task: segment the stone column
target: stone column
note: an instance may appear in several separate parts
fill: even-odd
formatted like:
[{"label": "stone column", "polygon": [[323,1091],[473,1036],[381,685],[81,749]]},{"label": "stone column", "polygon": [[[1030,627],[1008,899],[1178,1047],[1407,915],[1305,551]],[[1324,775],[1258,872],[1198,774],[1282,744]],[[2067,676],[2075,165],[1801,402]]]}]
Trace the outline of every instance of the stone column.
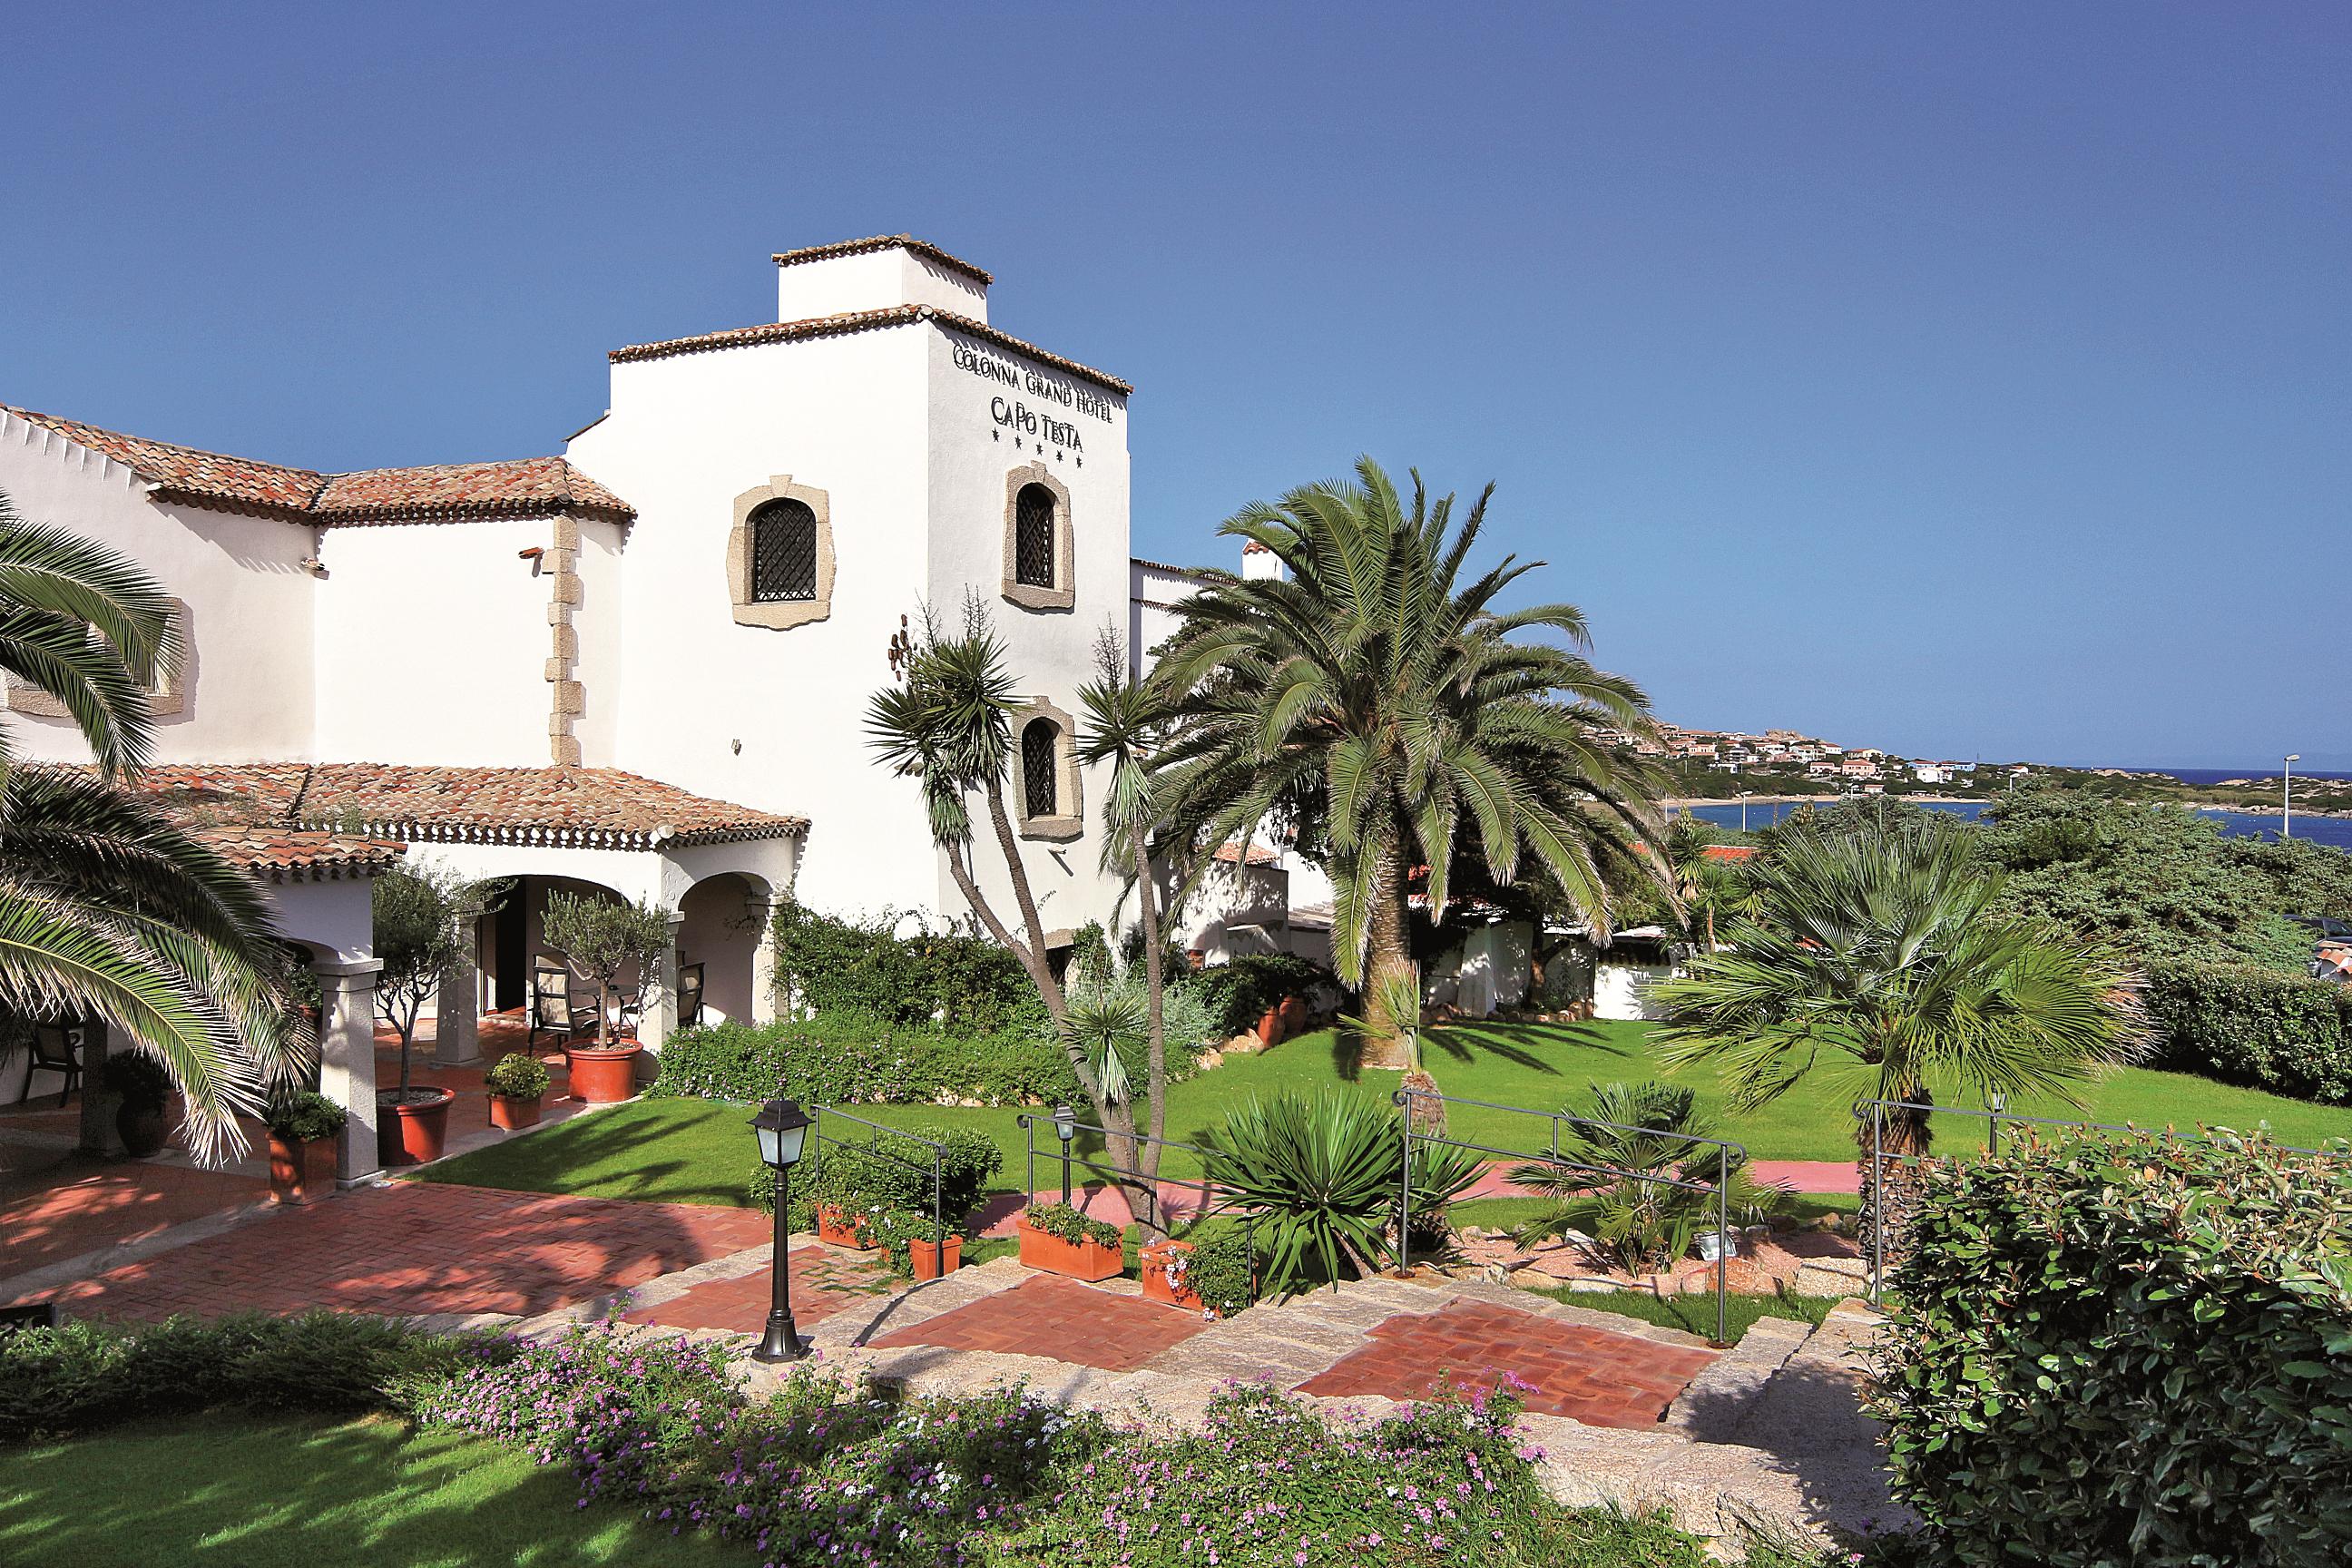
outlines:
[{"label": "stone column", "polygon": [[773,904],[758,897],[747,900],[747,914],[758,922],[759,936],[751,958],[751,1020],[755,1026],[774,1023],[781,1014],[776,965],[777,952]]},{"label": "stone column", "polygon": [[383,967],[382,960],[328,959],[312,965],[320,981],[322,1009],[320,1041],[322,1092],[345,1109],[348,1116],[338,1150],[338,1187],[361,1185],[382,1173],[377,1139],[376,1063],[374,1047],[375,976]]},{"label": "stone column", "polygon": [[655,974],[646,977],[642,993],[638,1038],[649,1053],[657,1053],[677,1028],[677,988],[678,976],[678,944],[684,923],[683,913],[674,913],[669,919],[667,934],[656,958]]},{"label": "stone column", "polygon": [[468,937],[436,982],[434,1061],[442,1066],[467,1065],[479,1060],[478,1016],[482,997],[478,929],[468,929]]},{"label": "stone column", "polygon": [[102,1082],[104,1067],[109,1054],[110,1031],[104,1023],[94,1022],[85,1025],[79,1059],[81,1064],[79,1153],[106,1157],[120,1156],[126,1152],[115,1127],[115,1114],[120,1102],[117,1097],[106,1091]]}]

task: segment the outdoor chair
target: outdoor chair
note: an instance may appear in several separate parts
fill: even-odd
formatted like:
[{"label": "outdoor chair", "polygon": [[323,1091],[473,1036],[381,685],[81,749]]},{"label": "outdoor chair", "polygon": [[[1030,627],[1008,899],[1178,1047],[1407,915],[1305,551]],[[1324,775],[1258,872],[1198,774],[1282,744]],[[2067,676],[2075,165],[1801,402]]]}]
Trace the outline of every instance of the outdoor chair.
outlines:
[{"label": "outdoor chair", "polygon": [[543,1033],[568,1039],[579,1032],[582,1025],[571,997],[569,970],[561,967],[542,965],[533,971],[528,1044],[535,1048],[538,1037]]},{"label": "outdoor chair", "polygon": [[78,1027],[63,1025],[37,1025],[29,1051],[30,1060],[18,1104],[30,1100],[33,1074],[44,1070],[60,1074],[63,1079],[57,1105],[62,1110],[80,1080],[82,1074],[79,1050],[81,1033]]},{"label": "outdoor chair", "polygon": [[677,990],[677,1022],[681,1027],[693,1026],[699,1023],[703,996],[704,963],[697,963],[679,966]]},{"label": "outdoor chair", "polygon": [[615,988],[614,994],[614,1014],[613,1030],[614,1038],[635,1037],[641,1019],[643,994],[642,989],[628,989]]}]

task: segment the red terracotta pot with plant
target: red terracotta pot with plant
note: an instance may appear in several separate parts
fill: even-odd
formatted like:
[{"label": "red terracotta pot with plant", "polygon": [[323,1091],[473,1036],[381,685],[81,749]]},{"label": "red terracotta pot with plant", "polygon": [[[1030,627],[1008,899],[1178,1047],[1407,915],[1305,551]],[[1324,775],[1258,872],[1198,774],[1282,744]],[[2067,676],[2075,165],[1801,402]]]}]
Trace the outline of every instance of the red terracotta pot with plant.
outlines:
[{"label": "red terracotta pot with plant", "polygon": [[1285,1038],[1294,1037],[1305,1033],[1311,1016],[1309,1008],[1304,998],[1297,995],[1284,997],[1276,1009]]},{"label": "red terracotta pot with plant", "polygon": [[439,1160],[446,1150],[448,1113],[456,1097],[452,1090],[420,1086],[404,1091],[384,1091],[378,1096],[379,1119],[378,1140],[380,1163],[388,1167],[412,1166]]},{"label": "red terracotta pot with plant", "polygon": [[1262,1048],[1270,1047],[1279,1043],[1284,1038],[1284,1026],[1279,1005],[1270,1005],[1262,1014],[1254,1029]]},{"label": "red terracotta pot with plant", "polygon": [[299,1205],[331,1190],[336,1171],[335,1143],[348,1119],[342,1108],[320,1093],[306,1091],[285,1097],[271,1106],[268,1121],[272,1200],[284,1205]]},{"label": "red terracotta pot with plant", "polygon": [[573,1098],[593,1104],[614,1103],[635,1097],[641,1047],[637,1041],[620,1039],[612,1025],[613,994],[627,972],[649,978],[670,936],[671,910],[650,903],[626,903],[602,892],[575,896],[556,890],[547,895],[541,927],[547,943],[563,955],[572,971],[595,984],[598,1036],[594,1046],[572,1045],[567,1051]]},{"label": "red terracotta pot with plant", "polygon": [[1196,1311],[1202,1310],[1203,1300],[1189,1282],[1193,1245],[1188,1241],[1166,1240],[1145,1246],[1139,1252],[1139,1274],[1144,1298]]},{"label": "red terracotta pot with plant", "polygon": [[551,1079],[546,1067],[534,1057],[520,1052],[505,1055],[485,1073],[485,1087],[489,1101],[489,1121],[492,1127],[506,1131],[517,1131],[537,1125],[541,1116],[543,1098]]},{"label": "red terracotta pot with plant", "polygon": [[961,1268],[961,1250],[963,1237],[952,1234],[940,1242],[910,1239],[908,1244],[910,1268],[914,1279],[919,1281],[939,1279]]},{"label": "red terracotta pot with plant", "polygon": [[1029,1205],[1017,1223],[1020,1262],[1027,1268],[1090,1282],[1112,1279],[1124,1271],[1123,1239],[1119,1227],[1089,1218],[1068,1205],[1055,1203]]},{"label": "red terracotta pot with plant", "polygon": [[610,1104],[627,1100],[636,1095],[636,1062],[643,1047],[634,1040],[622,1040],[611,1046],[569,1045],[566,1054],[572,1099],[590,1104]]},{"label": "red terracotta pot with plant", "polygon": [[867,1215],[862,1212],[846,1209],[835,1205],[820,1204],[814,1207],[818,1239],[825,1244],[860,1251],[875,1249],[876,1244]]}]

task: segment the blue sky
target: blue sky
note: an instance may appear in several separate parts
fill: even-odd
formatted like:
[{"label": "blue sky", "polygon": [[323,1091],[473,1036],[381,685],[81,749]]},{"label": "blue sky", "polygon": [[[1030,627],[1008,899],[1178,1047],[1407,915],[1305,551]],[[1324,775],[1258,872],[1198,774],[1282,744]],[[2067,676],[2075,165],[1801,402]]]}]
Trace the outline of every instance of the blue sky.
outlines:
[{"label": "blue sky", "polygon": [[1793,725],[1905,752],[2128,763],[2352,766],[2343,607],[2351,580],[2352,14],[2332,5],[1762,6],[1746,4],[1520,8],[267,6],[91,9],[16,41],[0,68],[13,126],[0,176],[8,241],[0,309],[0,400],[249,456],[332,468],[541,453],[602,410],[607,348],[772,317],[772,249],[906,229],[996,271],[995,321],[1132,381],[1135,548],[1163,559],[1223,560],[1211,529],[1242,502],[1340,471],[1361,451],[1451,489],[1497,481],[1491,542],[1552,563],[1537,584],[1589,610],[1601,663],[1643,681],[1664,718],[1717,727]]}]

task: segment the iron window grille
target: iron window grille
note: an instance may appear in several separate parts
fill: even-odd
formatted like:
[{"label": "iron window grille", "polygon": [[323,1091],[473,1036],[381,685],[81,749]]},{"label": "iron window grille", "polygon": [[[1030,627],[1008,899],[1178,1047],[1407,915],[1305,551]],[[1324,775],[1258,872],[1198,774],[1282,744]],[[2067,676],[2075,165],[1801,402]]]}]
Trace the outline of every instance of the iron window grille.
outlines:
[{"label": "iron window grille", "polygon": [[751,516],[751,598],[753,602],[806,602],[817,598],[816,521],[813,510],[799,500],[782,500],[761,506]]},{"label": "iron window grille", "polygon": [[1031,484],[1023,487],[1016,496],[1015,579],[1020,585],[1046,588],[1055,587],[1055,543],[1056,499],[1053,492],[1042,485]]},{"label": "iron window grille", "polygon": [[1025,803],[1029,817],[1052,817],[1057,812],[1057,728],[1051,721],[1039,719],[1024,728],[1022,738],[1022,757]]}]

